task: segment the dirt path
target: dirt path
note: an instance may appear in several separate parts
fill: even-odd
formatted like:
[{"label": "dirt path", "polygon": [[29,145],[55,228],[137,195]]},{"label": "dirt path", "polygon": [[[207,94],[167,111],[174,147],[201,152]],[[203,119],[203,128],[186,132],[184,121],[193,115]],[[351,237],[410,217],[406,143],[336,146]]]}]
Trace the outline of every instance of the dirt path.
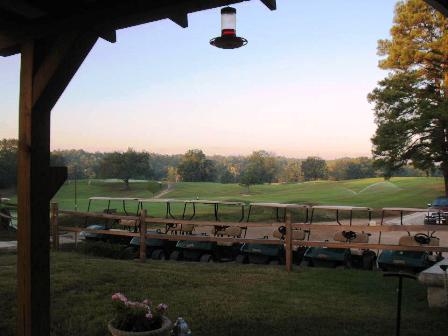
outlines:
[{"label": "dirt path", "polygon": [[162,191],[159,193],[153,196],[153,198],[158,199],[162,198],[165,195],[175,189],[175,183],[171,182],[168,182],[167,188]]}]

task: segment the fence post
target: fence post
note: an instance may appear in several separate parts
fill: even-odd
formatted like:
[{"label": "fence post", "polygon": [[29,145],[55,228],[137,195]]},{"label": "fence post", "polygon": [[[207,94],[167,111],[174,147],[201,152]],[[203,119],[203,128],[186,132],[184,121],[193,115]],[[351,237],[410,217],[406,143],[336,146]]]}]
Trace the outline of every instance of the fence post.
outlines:
[{"label": "fence post", "polygon": [[50,219],[52,230],[52,246],[55,251],[59,250],[59,240],[58,219],[58,203],[51,203],[51,221]]},{"label": "fence post", "polygon": [[146,209],[142,209],[140,213],[139,225],[140,227],[140,254],[139,252],[140,260],[141,262],[145,262],[146,258],[146,239],[145,234],[146,236],[147,227],[145,219],[146,219],[147,210]]},{"label": "fence post", "polygon": [[287,272],[291,272],[292,268],[292,258],[293,260],[292,251],[292,215],[290,210],[286,209],[287,213],[286,214],[286,220],[285,224],[286,228],[285,247],[285,256],[286,270]]}]

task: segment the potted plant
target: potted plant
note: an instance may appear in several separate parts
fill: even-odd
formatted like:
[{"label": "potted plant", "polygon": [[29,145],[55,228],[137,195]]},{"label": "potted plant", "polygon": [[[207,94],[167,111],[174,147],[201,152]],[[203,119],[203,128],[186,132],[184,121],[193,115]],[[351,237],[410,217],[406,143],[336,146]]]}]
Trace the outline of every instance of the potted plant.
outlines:
[{"label": "potted plant", "polygon": [[162,303],[153,308],[152,302],[146,299],[141,302],[131,301],[124,295],[120,293],[116,293],[112,295],[114,311],[114,318],[108,324],[108,328],[113,336],[144,336],[148,335],[155,336],[169,336],[172,328],[172,323],[165,315],[167,309],[167,305]]}]

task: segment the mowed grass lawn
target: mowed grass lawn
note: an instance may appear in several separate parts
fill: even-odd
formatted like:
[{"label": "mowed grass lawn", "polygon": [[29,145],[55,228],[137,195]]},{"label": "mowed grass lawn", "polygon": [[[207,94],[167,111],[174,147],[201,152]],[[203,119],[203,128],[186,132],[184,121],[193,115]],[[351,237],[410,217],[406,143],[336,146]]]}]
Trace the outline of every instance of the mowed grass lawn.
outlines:
[{"label": "mowed grass lawn", "polygon": [[[251,186],[248,193],[247,188],[236,184],[205,183],[195,182],[183,182],[174,184],[171,190],[162,198],[189,199],[203,199],[233,201],[240,201],[245,203],[256,202],[302,203],[311,204],[343,205],[366,206],[374,208],[391,207],[424,207],[438,196],[443,195],[443,178],[408,177],[404,178],[393,178],[389,181],[377,178],[342,181],[321,181],[290,184],[268,184]],[[147,182],[132,182],[129,190],[124,190],[124,184],[120,182],[109,182],[98,180],[87,181],[82,179],[77,186],[78,210],[83,211],[87,210],[88,198],[94,196],[121,197],[152,198],[153,194],[149,191]],[[53,201],[58,202],[61,209],[74,209],[74,181],[66,183],[54,197]],[[153,216],[165,216],[165,204],[153,204],[147,206],[149,214]],[[213,210],[208,206],[198,206],[197,212],[198,216],[212,215]],[[93,202],[91,210],[99,211],[107,207],[107,203],[103,201]],[[176,204],[172,206],[173,214],[179,216],[182,212],[183,204]],[[137,212],[137,202],[128,202],[127,209],[131,212]],[[122,211],[121,202],[112,202],[111,207]],[[233,215],[238,216],[239,212],[236,208]],[[224,213],[231,210],[223,209]]]},{"label": "mowed grass lawn", "polygon": [[[229,264],[210,264],[148,261],[144,264],[134,261],[121,261],[91,257],[72,252],[59,252],[51,254],[52,306],[52,335],[107,335],[106,323],[111,317],[110,295],[116,292],[122,292],[133,298],[151,298],[155,303],[164,302],[169,304],[169,316],[172,320],[181,315],[189,322],[195,336],[227,335],[392,335],[394,331],[396,301],[395,300],[396,279],[383,278],[382,273],[339,269],[304,268],[287,274],[281,266],[266,266]],[[447,310],[427,308],[425,288],[415,281],[406,280],[404,286],[403,315],[403,335],[445,335],[448,328]],[[0,259],[0,336],[15,335],[16,255],[2,255]]]}]

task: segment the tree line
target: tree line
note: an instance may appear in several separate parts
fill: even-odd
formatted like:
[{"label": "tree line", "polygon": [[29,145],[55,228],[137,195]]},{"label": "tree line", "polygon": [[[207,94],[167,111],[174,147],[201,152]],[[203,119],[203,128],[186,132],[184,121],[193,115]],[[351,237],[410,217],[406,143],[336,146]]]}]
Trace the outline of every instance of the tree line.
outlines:
[{"label": "tree line", "polygon": [[[129,188],[129,180],[134,179],[197,182],[204,182],[237,183],[248,186],[256,184],[269,183],[288,183],[326,179],[337,180],[355,179],[382,176],[385,172],[377,168],[373,160],[367,157],[353,158],[344,158],[333,160],[325,160],[319,157],[310,157],[303,159],[297,159],[278,156],[263,150],[255,151],[250,156],[206,156],[202,150],[196,149],[189,150],[185,154],[167,155],[129,149],[123,152],[89,152],[82,150],[58,150],[52,151],[50,165],[55,166],[68,166],[68,179],[103,179],[114,178],[122,180]],[[16,179],[17,151],[18,143],[16,139],[1,139],[0,144],[0,188],[15,187]],[[395,172],[395,176],[424,176],[430,173],[410,166],[404,166],[399,170]]]}]

